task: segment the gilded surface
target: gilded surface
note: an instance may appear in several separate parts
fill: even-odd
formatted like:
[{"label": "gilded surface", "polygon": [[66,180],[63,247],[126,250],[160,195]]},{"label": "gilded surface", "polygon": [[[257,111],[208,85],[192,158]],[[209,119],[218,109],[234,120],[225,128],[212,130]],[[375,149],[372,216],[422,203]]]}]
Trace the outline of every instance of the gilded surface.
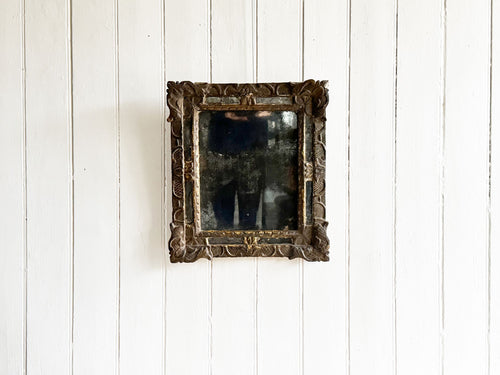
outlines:
[{"label": "gilded surface", "polygon": [[[171,262],[193,262],[202,258],[211,259],[215,257],[275,257],[302,258],[308,261],[328,261],[329,242],[326,229],[328,224],[325,220],[326,209],[325,204],[325,112],[328,101],[327,81],[310,80],[299,83],[218,84],[183,82],[168,82],[168,91],[167,102],[170,112],[168,119],[171,125],[172,191],[172,211],[171,236],[169,244]],[[263,108],[274,110],[292,110],[310,117],[313,122],[313,156],[311,161],[304,160],[304,121],[299,121],[299,142],[302,146],[299,158],[299,185],[298,230],[246,231],[200,231],[200,199],[197,144],[198,140],[195,128],[194,111],[208,107],[217,109],[252,110]],[[305,225],[305,180],[313,181],[313,225]],[[194,214],[194,224],[186,221],[185,181],[194,180],[193,202]],[[189,123],[192,127],[192,143],[195,147],[191,153],[185,152],[183,127]],[[255,98],[281,98],[291,99],[291,105],[277,104],[259,104]],[[235,104],[233,100],[227,100],[228,104],[208,104],[206,97],[239,98],[239,104]],[[236,243],[220,244],[210,244],[209,238],[221,238],[234,239]],[[259,243],[259,239],[289,239],[278,244]]]}]

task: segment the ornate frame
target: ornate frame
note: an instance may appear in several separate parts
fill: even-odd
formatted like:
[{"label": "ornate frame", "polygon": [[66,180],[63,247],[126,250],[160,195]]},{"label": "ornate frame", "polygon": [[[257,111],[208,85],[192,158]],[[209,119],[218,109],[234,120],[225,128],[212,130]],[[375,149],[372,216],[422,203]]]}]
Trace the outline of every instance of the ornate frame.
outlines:
[{"label": "ornate frame", "polygon": [[[308,80],[304,82],[292,83],[219,84],[183,82],[168,82],[167,102],[170,112],[167,121],[171,123],[172,193],[172,211],[171,236],[169,244],[171,262],[193,262],[201,258],[226,257],[275,257],[302,258],[308,261],[329,261],[329,242],[326,231],[328,224],[325,219],[325,112],[328,101],[327,81]],[[298,230],[202,231],[197,223],[200,209],[198,137],[196,115],[197,110],[291,110],[297,113],[299,133],[299,158],[298,162],[299,185]],[[312,188],[311,200],[305,192]]]}]

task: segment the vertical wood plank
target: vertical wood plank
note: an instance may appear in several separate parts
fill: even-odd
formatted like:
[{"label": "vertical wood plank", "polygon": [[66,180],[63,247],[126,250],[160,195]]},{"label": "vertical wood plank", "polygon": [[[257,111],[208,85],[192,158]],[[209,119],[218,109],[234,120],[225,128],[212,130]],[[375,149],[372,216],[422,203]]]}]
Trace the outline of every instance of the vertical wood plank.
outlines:
[{"label": "vertical wood plank", "polygon": [[231,83],[236,82],[250,82],[254,81],[253,71],[254,65],[253,61],[254,55],[253,45],[254,31],[254,22],[252,1],[236,0],[237,1],[225,0],[212,0],[212,80],[216,83],[227,82]]},{"label": "vertical wood plank", "polygon": [[394,245],[394,133],[395,29],[395,1],[385,0],[377,2],[361,0],[352,2],[351,17],[351,80],[350,103],[350,305],[350,374],[355,375],[362,374],[385,375],[394,373],[395,361],[394,334],[394,277],[393,273]]},{"label": "vertical wood plank", "polygon": [[73,75],[74,137],[74,325],[73,359],[74,374],[112,374],[117,372],[118,298],[118,216],[117,133],[115,63],[115,12],[113,0],[101,1],[90,1],[72,0]]},{"label": "vertical wood plank", "polygon": [[[193,375],[208,374],[210,363],[210,331],[209,327],[210,307],[210,263],[203,259],[192,264],[173,264],[167,261],[166,302],[166,374]],[[207,0],[191,0],[185,1],[165,0],[166,80],[186,80],[205,82],[209,81],[209,9]],[[167,209],[166,223],[171,223],[171,179],[170,150],[170,125],[167,124],[165,133],[166,177],[165,201]],[[168,231],[167,238],[171,235]]]},{"label": "vertical wood plank", "polygon": [[500,372],[500,103],[500,27],[500,9],[497,1],[492,1],[492,23],[491,44],[492,42],[491,91],[490,103],[491,109],[491,168],[490,193],[491,191],[490,230],[491,239],[490,246],[490,283],[489,287],[490,309],[489,313],[490,321],[489,374],[493,375]]},{"label": "vertical wood plank", "polygon": [[71,353],[72,319],[71,312],[72,290],[72,201],[71,174],[72,170],[71,141],[71,104],[70,49],[68,37],[69,23],[68,1],[62,0],[34,1],[26,0],[26,69],[27,177],[27,249],[28,253],[27,270],[27,327],[28,331],[27,354],[27,373],[32,375],[43,374],[61,375],[71,373]]},{"label": "vertical wood plank", "polygon": [[[302,311],[301,264],[299,260],[277,259],[263,259],[258,261],[258,304],[257,313],[258,325],[257,374],[262,375],[281,373],[290,375],[302,373]],[[258,30],[257,49],[258,53],[257,70],[258,81],[263,82],[298,81],[302,80],[302,5],[300,0],[290,1],[281,0],[277,1],[259,0],[257,14]]]},{"label": "vertical wood plank", "polygon": [[463,1],[447,1],[446,101],[444,156],[444,285],[444,373],[456,375],[487,372],[487,309],[488,191],[489,104],[489,89],[490,11],[489,2]]},{"label": "vertical wood plank", "polygon": [[440,305],[441,276],[439,267],[441,248],[441,189],[440,185],[441,171],[441,145],[442,39],[441,4],[435,1],[423,1],[399,0],[398,29],[396,164],[396,220],[395,224],[396,238],[396,316],[397,374],[440,374],[441,369],[440,354],[440,326],[441,322]]},{"label": "vertical wood plank", "polygon": [[162,201],[163,186],[162,161],[162,107],[163,103],[162,66],[162,2],[158,0],[128,0],[118,2],[119,95],[120,203],[120,374],[162,374],[164,355],[164,256],[162,244]]},{"label": "vertical wood plank", "polygon": [[328,232],[331,242],[330,263],[304,263],[304,374],[344,374],[346,370],[347,348],[347,332],[346,277],[347,259],[346,255],[347,215],[347,147],[348,71],[348,1],[325,2],[317,0],[306,0],[304,12],[304,79],[329,80],[330,103],[327,109],[326,143],[327,147],[327,190],[326,194],[327,208],[327,219],[330,223]]},{"label": "vertical wood plank", "polygon": [[[213,374],[245,374],[249,375],[255,373],[256,339],[255,328],[255,306],[256,260],[246,259],[215,259],[213,263],[212,276],[212,329],[213,357],[212,370]],[[253,12],[252,1],[242,0],[212,0],[212,82],[250,82],[254,81],[253,72]]]},{"label": "vertical wood plank", "polygon": [[24,247],[25,243],[24,232],[24,167],[23,94],[23,21],[22,8],[18,0],[11,0],[0,3],[0,55],[9,57],[0,59],[0,109],[0,174],[2,178],[0,185],[0,292],[0,300],[2,304],[0,311],[0,374],[5,375],[15,374],[19,375],[23,373],[24,359]]}]

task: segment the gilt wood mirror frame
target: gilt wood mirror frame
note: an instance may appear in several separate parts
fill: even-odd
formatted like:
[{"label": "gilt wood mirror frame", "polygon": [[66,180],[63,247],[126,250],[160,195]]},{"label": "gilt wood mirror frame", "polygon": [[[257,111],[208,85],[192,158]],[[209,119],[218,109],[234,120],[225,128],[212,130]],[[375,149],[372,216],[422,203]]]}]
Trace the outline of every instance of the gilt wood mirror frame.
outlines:
[{"label": "gilt wood mirror frame", "polygon": [[302,258],[309,261],[327,261],[329,245],[326,229],[328,224],[325,220],[325,112],[328,101],[327,81],[309,81],[294,83],[218,84],[184,82],[168,82],[167,102],[170,112],[168,120],[171,124],[172,198],[172,219],[169,246],[171,262],[193,262],[201,258],[226,257],[275,257]]}]

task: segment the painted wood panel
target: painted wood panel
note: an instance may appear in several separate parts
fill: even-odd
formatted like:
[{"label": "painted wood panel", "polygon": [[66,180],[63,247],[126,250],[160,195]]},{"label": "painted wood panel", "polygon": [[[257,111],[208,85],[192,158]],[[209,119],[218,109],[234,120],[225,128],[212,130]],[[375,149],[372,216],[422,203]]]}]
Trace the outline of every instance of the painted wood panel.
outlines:
[{"label": "painted wood panel", "polygon": [[443,276],[444,310],[443,314],[444,338],[443,366],[445,374],[487,373],[488,311],[487,275],[488,249],[488,183],[489,169],[488,165],[489,131],[489,94],[490,8],[488,2],[457,1],[447,2],[446,15],[446,65],[444,144],[444,179]]},{"label": "painted wood panel", "polygon": [[18,2],[10,0],[0,3],[0,55],[10,57],[0,59],[0,113],[0,176],[0,210],[0,299],[2,306],[0,310],[0,375],[22,374],[24,365],[25,295],[25,176],[24,159],[25,155],[24,130],[24,90],[23,71],[24,61],[23,28],[24,24],[23,11]]},{"label": "painted wood panel", "polygon": [[348,286],[350,321],[350,371],[351,375],[372,374],[388,375],[395,372],[395,350],[394,227],[395,109],[395,57],[396,35],[395,31],[396,9],[394,0],[385,0],[380,2],[364,1],[354,1],[351,5],[350,141],[349,229],[350,261]]},{"label": "painted wood panel", "polygon": [[73,251],[72,132],[71,77],[71,53],[68,35],[70,17],[68,2],[61,0],[35,1],[27,0],[25,4],[26,34],[26,107],[27,251],[27,373],[32,375],[45,374],[61,375],[70,373],[72,368],[71,344],[72,340],[72,255]]},{"label": "painted wood panel", "polygon": [[162,165],[163,89],[163,45],[162,2],[155,0],[130,0],[118,2],[118,68],[119,90],[118,95],[120,178],[120,332],[120,374],[164,374],[164,299],[165,269],[162,239],[162,208],[163,178]]},{"label": "painted wood panel", "polygon": [[326,193],[328,230],[331,245],[330,262],[319,264],[304,262],[304,290],[303,294],[304,340],[304,374],[318,374],[322,373],[345,374],[348,365],[347,330],[348,318],[346,286],[347,274],[347,224],[348,182],[347,178],[348,102],[349,1],[324,2],[307,0],[304,5],[304,79],[329,80],[330,100],[326,115],[327,119],[326,135],[327,151],[326,170],[327,189]]},{"label": "painted wood panel", "polygon": [[118,152],[117,148],[118,128],[116,107],[117,87],[116,64],[116,11],[114,1],[82,1],[74,0],[72,4],[72,54],[73,76],[73,105],[74,205],[74,303],[73,374],[113,374],[118,370],[118,270],[119,266],[118,227]]},{"label": "painted wood panel", "polygon": [[394,283],[396,298],[395,324],[397,365],[396,370],[398,374],[441,374],[441,308],[442,304],[440,263],[441,259],[441,222],[442,218],[441,195],[441,182],[442,166],[440,162],[442,149],[442,92],[444,80],[442,67],[443,57],[443,27],[440,2],[432,1],[418,2],[406,0],[399,0],[398,5],[397,61],[397,112],[395,137],[396,157],[395,195],[396,199],[395,236],[395,259],[396,263]]},{"label": "painted wood panel", "polygon": [[[172,264],[167,260],[166,275],[166,373],[185,375],[209,374],[211,370],[211,310],[211,271],[210,262],[202,260],[189,266],[182,264]],[[165,0],[165,79],[174,81],[187,80],[202,82],[209,82],[210,42],[209,28],[210,24],[209,2],[202,0],[190,0],[182,2],[174,0]],[[165,155],[167,155],[165,200],[167,213],[166,222],[171,223],[171,193],[170,178],[171,174],[170,157],[170,125],[166,123],[165,146]],[[167,239],[171,236],[168,230]]]},{"label": "painted wood panel", "polygon": [[500,372],[500,109],[499,105],[500,101],[500,27],[500,9],[497,2],[492,2],[492,10],[491,59],[492,63],[491,68],[491,94],[489,103],[491,112],[490,129],[490,135],[491,139],[490,148],[491,153],[490,158],[490,185],[489,189],[490,197],[490,209],[489,228],[490,232],[489,255],[489,273],[488,297],[490,303],[488,321],[490,334],[489,338],[488,369],[490,374],[495,374]]},{"label": "painted wood panel", "polygon": [[[212,341],[212,374],[254,374],[256,370],[256,277],[256,260],[242,259],[215,259],[212,266],[211,295]],[[211,77],[213,82],[253,82],[255,65],[253,42],[255,37],[254,2],[245,0],[212,0],[211,7]]]},{"label": "painted wood panel", "polygon": [[[257,334],[258,338],[257,359],[257,374],[262,375],[284,373],[292,375],[303,373],[303,293],[302,260],[272,259],[258,260],[257,279]],[[257,7],[257,82],[301,81],[302,77],[302,1],[283,1],[259,1]]]}]

